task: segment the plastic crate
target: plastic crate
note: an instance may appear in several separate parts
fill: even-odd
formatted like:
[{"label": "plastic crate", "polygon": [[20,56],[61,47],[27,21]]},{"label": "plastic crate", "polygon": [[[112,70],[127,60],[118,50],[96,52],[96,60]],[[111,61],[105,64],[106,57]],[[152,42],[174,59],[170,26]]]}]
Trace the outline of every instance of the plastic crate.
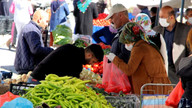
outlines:
[{"label": "plastic crate", "polygon": [[109,104],[110,102],[112,106],[118,108],[140,108],[140,104],[141,106],[139,98],[135,95],[127,95],[122,97],[120,96],[107,96],[105,97]]},{"label": "plastic crate", "polygon": [[30,88],[34,88],[36,84],[26,83],[23,83],[19,84],[10,84],[10,92],[11,92],[16,95],[22,95],[26,94],[28,89]]}]

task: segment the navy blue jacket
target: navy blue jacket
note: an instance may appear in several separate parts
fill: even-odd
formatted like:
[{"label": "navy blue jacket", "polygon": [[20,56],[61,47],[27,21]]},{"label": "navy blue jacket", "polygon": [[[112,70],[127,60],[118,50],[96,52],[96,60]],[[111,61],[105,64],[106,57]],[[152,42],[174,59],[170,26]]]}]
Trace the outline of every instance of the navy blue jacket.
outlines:
[{"label": "navy blue jacket", "polygon": [[105,26],[105,27],[98,31],[93,34],[92,37],[97,43],[103,42],[100,38],[98,37],[104,36],[104,37],[106,41],[106,43],[104,42],[107,46],[108,45],[112,45],[112,40],[116,34],[117,33],[114,33],[110,32],[109,27],[110,26]]},{"label": "navy blue jacket", "polygon": [[21,33],[20,32],[20,37],[18,41],[18,45],[17,45],[15,61],[14,65],[16,70],[19,74],[27,73],[28,71],[32,71],[38,63],[48,55],[53,49],[47,47],[43,47],[42,37],[41,35],[41,31],[40,27],[35,23],[36,22],[30,21],[23,29]]},{"label": "navy blue jacket", "polygon": [[125,48],[125,44],[120,43],[119,41],[119,37],[122,31],[123,26],[121,29],[119,29],[117,34],[112,41],[112,45],[111,52],[113,53],[121,59],[126,63],[128,63],[130,55],[131,52],[129,51]]}]

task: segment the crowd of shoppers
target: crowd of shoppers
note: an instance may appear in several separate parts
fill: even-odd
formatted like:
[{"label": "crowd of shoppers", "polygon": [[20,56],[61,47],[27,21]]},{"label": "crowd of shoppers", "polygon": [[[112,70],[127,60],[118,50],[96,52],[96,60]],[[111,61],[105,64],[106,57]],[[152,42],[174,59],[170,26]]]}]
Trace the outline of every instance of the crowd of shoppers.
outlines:
[{"label": "crowd of shoppers", "polygon": [[[154,83],[177,84],[179,80],[179,77],[181,77],[182,84],[185,91],[180,103],[180,106],[186,105],[183,103],[187,101],[191,102],[191,66],[191,59],[192,31],[191,27],[192,23],[192,9],[187,9],[185,13],[185,17],[187,20],[186,24],[181,23],[176,20],[175,10],[170,6],[165,6],[160,9],[159,14],[159,26],[155,26],[155,22],[157,13],[157,7],[152,7],[150,12],[146,6],[138,5],[138,7],[142,12],[136,15],[133,21],[129,21],[128,11],[126,7],[121,4],[116,4],[112,6],[107,17],[104,20],[111,20],[111,25],[105,27],[97,32],[93,33],[93,19],[98,18],[98,6],[90,0],[74,0],[74,9],[73,14],[75,18],[75,34],[91,35],[98,43],[101,42],[100,36],[104,36],[106,40],[106,44],[111,46],[111,52],[108,56],[109,62],[113,63],[128,76],[132,87],[131,93],[140,94],[140,89],[143,84],[148,83]],[[85,49],[78,48],[72,45],[65,45],[60,47],[54,51],[49,47],[44,47],[42,39],[42,29],[45,29],[48,24],[48,16],[46,12],[40,9],[33,14],[33,19],[30,21],[30,15],[32,14],[32,10],[30,2],[26,0],[15,0],[11,6],[10,10],[14,15],[14,21],[16,25],[18,41],[14,66],[17,72],[21,74],[33,71],[32,76],[33,77],[39,80],[43,80],[47,74],[49,74],[56,70],[56,74],[60,76],[67,75],[78,77],[82,69],[82,65],[86,63],[92,64],[99,61],[102,61],[103,57],[103,52],[100,47],[96,45],[92,45]],[[55,29],[56,26],[67,21],[67,17],[70,13],[67,3],[63,0],[53,0],[51,3],[51,7],[50,32]],[[167,94],[168,90],[172,90],[172,87],[162,87],[157,94]],[[50,33],[50,46],[53,45],[52,33]],[[72,65],[77,68],[71,69]],[[150,87],[154,90],[158,88]],[[24,3],[27,5],[20,5]],[[24,13],[26,17],[23,17]],[[72,70],[75,73],[71,73]],[[151,92],[146,92],[151,94]]]}]

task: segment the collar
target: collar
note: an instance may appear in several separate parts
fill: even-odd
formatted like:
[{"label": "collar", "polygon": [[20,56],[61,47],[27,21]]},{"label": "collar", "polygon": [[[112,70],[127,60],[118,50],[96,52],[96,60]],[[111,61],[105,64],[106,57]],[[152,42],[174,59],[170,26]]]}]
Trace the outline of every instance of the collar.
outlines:
[{"label": "collar", "polygon": [[176,22],[173,29],[171,30],[173,31],[168,31],[166,27],[165,30],[165,31],[170,32],[176,31],[175,30],[177,24],[177,20]]},{"label": "collar", "polygon": [[40,31],[42,31],[42,27],[41,27],[35,22],[31,20],[30,23],[31,23],[37,27]]},{"label": "collar", "polygon": [[85,13],[87,9],[91,3],[91,0],[85,0],[82,4],[81,0],[80,0],[77,2],[77,6],[80,11],[80,12]]},{"label": "collar", "polygon": [[127,23],[125,24],[116,30],[118,31],[116,36],[113,38],[119,37],[124,27]]}]

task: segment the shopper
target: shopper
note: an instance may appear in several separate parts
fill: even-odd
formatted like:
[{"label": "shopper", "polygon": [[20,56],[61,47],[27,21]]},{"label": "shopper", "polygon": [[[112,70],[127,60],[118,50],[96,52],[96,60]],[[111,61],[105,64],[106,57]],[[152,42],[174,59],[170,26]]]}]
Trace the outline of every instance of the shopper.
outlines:
[{"label": "shopper", "polygon": [[31,18],[30,17],[31,14],[32,16],[33,12],[32,6],[30,1],[26,0],[13,0],[12,4],[10,8],[10,13],[11,11],[14,15],[14,20],[17,32],[16,45],[18,44],[18,40],[23,27],[30,22]]},{"label": "shopper", "polygon": [[158,49],[159,49],[162,56],[163,56],[166,69],[167,74],[168,72],[168,62],[167,55],[166,44],[164,39],[162,35],[158,34],[153,30],[151,28],[151,21],[148,15],[143,13],[139,13],[135,18],[135,22],[143,27],[143,29],[145,32],[148,37],[149,35],[150,40],[155,44],[157,45]]},{"label": "shopper", "polygon": [[157,7],[152,7],[150,10],[151,19],[152,25],[151,27],[153,27],[151,28],[155,27],[156,18],[157,12]]},{"label": "shopper", "polygon": [[187,19],[186,24],[190,26],[192,25],[192,8],[188,8],[187,10],[186,8],[185,15],[185,16],[186,21]]},{"label": "shopper", "polygon": [[43,60],[53,49],[48,47],[44,47],[43,41],[42,38],[41,28],[46,29],[44,28],[48,25],[47,21],[48,19],[48,15],[45,11],[41,10],[39,10],[35,12],[33,16],[33,20],[31,21],[25,26],[20,34],[20,39],[19,37],[18,45],[16,51],[15,63],[14,64],[16,71],[20,74],[27,73],[35,68],[41,60]]},{"label": "shopper", "polygon": [[[166,73],[165,67],[164,64],[163,59],[156,45],[149,40],[148,36],[144,33],[139,25],[135,23],[131,22],[127,24],[126,24],[120,36],[120,42],[126,44],[126,49],[132,52],[129,60],[127,64],[117,56],[115,54],[111,53],[107,56],[110,61],[111,61],[119,68],[125,73],[129,76],[131,85],[132,85],[132,93],[135,94],[140,94],[140,89],[144,84],[149,83],[159,83],[170,84],[170,82]],[[171,87],[164,87],[160,88],[152,86],[150,86],[151,90],[153,90],[156,92],[144,92],[147,94],[168,94],[168,91],[172,89]]]},{"label": "shopper", "polygon": [[119,42],[119,35],[120,35],[125,24],[129,22],[128,12],[126,8],[126,7],[121,4],[115,4],[111,9],[109,12],[109,14],[106,18],[106,20],[111,19],[111,23],[115,25],[113,26],[117,29],[118,29],[117,35],[113,38],[112,43],[112,45],[111,52],[118,56],[119,58],[123,60],[127,63],[130,55],[130,51],[128,51],[125,49],[125,45]]},{"label": "shopper", "polygon": [[67,16],[68,16],[70,12],[68,6],[68,4],[64,1],[66,0],[53,0],[51,3],[51,12],[50,27],[50,46],[53,46],[53,37],[52,32],[56,27],[58,25],[67,21]]},{"label": "shopper", "polygon": [[[182,58],[179,64],[179,72],[178,70],[177,75],[179,75],[181,77],[182,87],[184,91],[184,93],[179,103],[179,104],[178,108],[191,108],[192,106],[192,87],[191,89],[192,85],[192,54],[187,57],[183,58]],[[192,50],[192,28],[189,32],[186,43],[187,43],[188,47],[190,50],[191,52]]]},{"label": "shopper", "polygon": [[[112,24],[108,26],[105,26],[101,29],[94,33],[93,32],[92,38],[98,43],[102,42],[106,44],[107,45],[112,45],[112,40],[117,33],[117,29],[114,28],[113,24]],[[105,42],[104,42],[99,38],[102,36],[104,36]]]},{"label": "shopper", "polygon": [[147,6],[142,6],[144,5],[137,4],[137,7],[142,11],[139,13],[144,13],[147,14],[150,18],[150,13]]},{"label": "shopper", "polygon": [[185,57],[189,55],[188,49],[187,49],[186,45],[186,41],[187,35],[191,27],[187,25],[177,22],[175,17],[175,13],[173,8],[169,6],[165,6],[161,8],[159,15],[159,20],[160,26],[154,27],[154,30],[158,33],[163,36],[166,44],[166,47],[168,59],[168,75],[170,79],[173,84],[177,84],[179,80],[179,79],[176,75],[176,71],[178,71],[178,65],[182,57]]},{"label": "shopper", "polygon": [[99,45],[93,44],[84,49],[83,48],[79,48],[73,45],[69,44],[68,44],[60,47],[47,56],[44,60],[39,63],[39,64],[34,70],[31,75],[34,79],[40,80],[44,80],[47,74],[55,74],[59,76],[71,76],[79,78],[80,72],[82,71],[83,67],[83,65],[87,64],[91,64],[102,61],[103,59],[104,53],[102,49]]},{"label": "shopper", "polygon": [[79,0],[76,5],[74,9],[74,13],[73,13],[75,17],[75,23],[76,21],[75,30],[75,34],[91,35],[89,36],[91,36],[93,32],[93,19],[97,18],[98,17],[98,13],[97,8],[95,3],[91,2],[91,0]]}]

